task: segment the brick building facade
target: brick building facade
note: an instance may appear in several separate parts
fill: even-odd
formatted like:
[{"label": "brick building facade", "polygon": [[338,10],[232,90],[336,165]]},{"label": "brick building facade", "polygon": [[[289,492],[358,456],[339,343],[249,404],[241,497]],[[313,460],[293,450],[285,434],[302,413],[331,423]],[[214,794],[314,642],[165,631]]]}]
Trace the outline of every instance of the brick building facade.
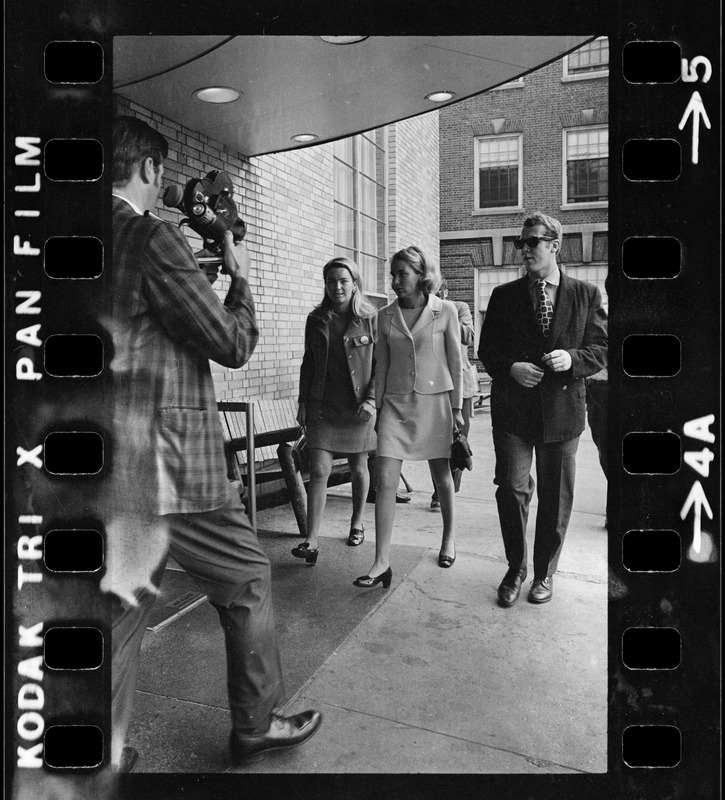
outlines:
[{"label": "brick building facade", "polygon": [[598,285],[607,304],[604,283],[608,268],[608,176],[608,41],[603,36],[572,54],[498,88],[440,110],[440,150],[441,268],[449,284],[451,298],[468,303],[475,319],[477,346],[481,323],[493,287],[523,275],[520,257],[511,242],[520,232],[524,212],[540,209],[562,221],[564,236],[561,254],[561,270]]},{"label": "brick building facade", "polygon": [[[336,254],[351,254],[364,270],[367,292],[378,307],[390,301],[387,258],[398,249],[415,243],[439,259],[438,152],[438,111],[431,112],[363,136],[272,155],[249,158],[119,96],[116,100],[116,113],[138,116],[165,135],[171,148],[165,164],[164,185],[175,183],[182,186],[190,179],[203,176],[210,168],[228,171],[234,184],[234,197],[248,230],[245,241],[252,257],[251,285],[261,334],[257,351],[242,370],[228,370],[216,364],[212,365],[218,400],[254,400],[296,397],[306,315],[323,298],[322,266]],[[158,215],[177,224],[181,213],[159,206]],[[226,278],[222,275],[214,286],[222,299],[226,292]],[[184,228],[195,251],[202,243],[189,227]],[[366,192],[364,183],[377,208],[360,207]]]}]

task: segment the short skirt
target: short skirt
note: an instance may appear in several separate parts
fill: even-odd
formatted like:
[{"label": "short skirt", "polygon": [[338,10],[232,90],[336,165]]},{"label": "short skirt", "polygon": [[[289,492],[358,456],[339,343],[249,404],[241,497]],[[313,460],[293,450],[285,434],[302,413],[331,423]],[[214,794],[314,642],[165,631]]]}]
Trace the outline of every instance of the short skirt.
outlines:
[{"label": "short skirt", "polygon": [[307,407],[306,416],[306,435],[307,447],[325,450],[332,453],[347,454],[369,452],[376,449],[375,414],[366,422],[362,422],[356,417],[357,407],[345,410],[331,409],[318,402],[310,402]]},{"label": "short skirt", "polygon": [[406,461],[419,461],[440,458],[450,458],[454,423],[450,391],[434,394],[423,394],[412,392],[404,395],[394,394],[385,394],[378,424],[378,456],[394,458]]}]

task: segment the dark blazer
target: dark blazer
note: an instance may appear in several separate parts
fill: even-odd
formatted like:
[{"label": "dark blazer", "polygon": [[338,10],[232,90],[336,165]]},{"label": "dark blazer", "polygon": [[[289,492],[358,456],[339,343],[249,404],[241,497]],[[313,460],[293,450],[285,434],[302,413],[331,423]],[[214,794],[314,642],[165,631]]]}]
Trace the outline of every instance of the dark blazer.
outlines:
[{"label": "dark blazer", "polygon": [[[585,425],[585,377],[598,373],[607,363],[607,321],[599,290],[594,285],[561,274],[550,335],[546,339],[539,329],[529,291],[528,276],[494,288],[483,324],[478,351],[479,357],[492,379],[491,410],[493,426],[524,438],[547,442],[564,441],[580,435]],[[512,363],[523,361],[541,366],[541,356],[556,349],[567,350],[573,360],[569,371],[556,373],[547,368],[540,384],[533,388],[524,388],[509,376]]]},{"label": "dark blazer", "polygon": [[[353,390],[358,405],[367,400],[374,407],[375,395],[375,370],[374,347],[377,336],[377,315],[369,318],[352,319],[345,332],[343,340]],[[311,400],[323,401],[329,346],[329,323],[317,308],[307,316],[305,332],[305,349],[300,372],[299,403],[307,403]]]}]

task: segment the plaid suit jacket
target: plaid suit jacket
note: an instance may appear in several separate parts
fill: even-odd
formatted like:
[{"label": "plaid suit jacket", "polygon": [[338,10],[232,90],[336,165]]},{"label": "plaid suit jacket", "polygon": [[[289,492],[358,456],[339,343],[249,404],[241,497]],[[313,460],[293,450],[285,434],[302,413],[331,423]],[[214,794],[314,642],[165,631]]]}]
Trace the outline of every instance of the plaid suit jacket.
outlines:
[{"label": "plaid suit jacket", "polygon": [[113,420],[114,442],[111,461],[111,504],[115,509],[154,514],[206,511],[226,504],[230,495],[221,431],[209,359],[231,368],[241,367],[251,356],[258,340],[254,303],[246,279],[233,278],[223,305],[195,260],[185,237],[177,227],[152,216],[140,216],[127,201],[113,196],[113,266],[107,324],[111,332],[114,352],[110,365],[113,375]]}]

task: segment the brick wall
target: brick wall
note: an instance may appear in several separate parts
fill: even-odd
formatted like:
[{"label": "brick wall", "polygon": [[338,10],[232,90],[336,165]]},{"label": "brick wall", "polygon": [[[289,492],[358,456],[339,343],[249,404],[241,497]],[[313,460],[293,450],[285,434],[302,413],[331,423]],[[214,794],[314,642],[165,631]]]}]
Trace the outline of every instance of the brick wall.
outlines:
[{"label": "brick wall", "polygon": [[[249,158],[134,103],[117,96],[116,113],[137,115],[165,135],[171,148],[165,164],[164,184],[176,183],[182,186],[191,178],[204,176],[209,169],[221,169],[229,173],[235,187],[234,198],[248,229],[245,241],[252,258],[251,284],[261,333],[259,344],[250,362],[240,370],[229,370],[212,363],[212,368],[218,400],[296,397],[307,313],[323,299],[322,267],[334,254],[334,179],[332,145],[323,145],[272,155]],[[403,246],[418,244],[438,259],[438,115],[433,113],[389,126],[389,254]],[[177,224],[182,214],[159,204],[158,215]],[[222,275],[213,286],[222,300],[226,293],[228,279]],[[201,241],[188,227],[184,229],[194,250],[201,248]]]},{"label": "brick wall", "polygon": [[441,231],[462,231],[479,228],[520,226],[521,212],[474,214],[474,136],[494,133],[493,122],[497,121],[502,133],[523,133],[523,206],[525,210],[543,209],[568,225],[606,221],[607,208],[562,210],[562,129],[582,123],[581,111],[593,109],[592,122],[606,124],[608,117],[608,80],[604,78],[562,82],[562,61],[557,61],[525,76],[524,87],[490,91],[440,110]]},{"label": "brick wall", "polygon": [[434,262],[439,260],[439,134],[438,112],[434,111],[394,124],[391,128],[389,143],[390,152],[389,201],[389,255],[402,248],[414,245],[419,246]]},{"label": "brick wall", "polygon": [[[518,234],[523,217],[521,210],[482,213],[475,210],[475,136],[520,133],[522,137],[522,204],[525,211],[540,209],[559,219],[567,232],[582,232],[583,253],[590,259],[594,231],[607,231],[608,208],[562,208],[562,183],[563,129],[588,124],[606,124],[608,119],[608,78],[563,81],[563,63],[560,59],[523,77],[523,86],[489,91],[439,110],[440,142],[440,264],[450,288],[450,299],[466,302],[472,310],[478,338],[481,320],[479,299],[476,292],[479,270],[491,267],[501,268],[500,255],[503,237]],[[498,243],[493,264],[482,262],[480,244],[484,237]],[[604,282],[602,278],[594,281],[604,291]],[[511,273],[518,277],[517,266],[511,266]]]}]

